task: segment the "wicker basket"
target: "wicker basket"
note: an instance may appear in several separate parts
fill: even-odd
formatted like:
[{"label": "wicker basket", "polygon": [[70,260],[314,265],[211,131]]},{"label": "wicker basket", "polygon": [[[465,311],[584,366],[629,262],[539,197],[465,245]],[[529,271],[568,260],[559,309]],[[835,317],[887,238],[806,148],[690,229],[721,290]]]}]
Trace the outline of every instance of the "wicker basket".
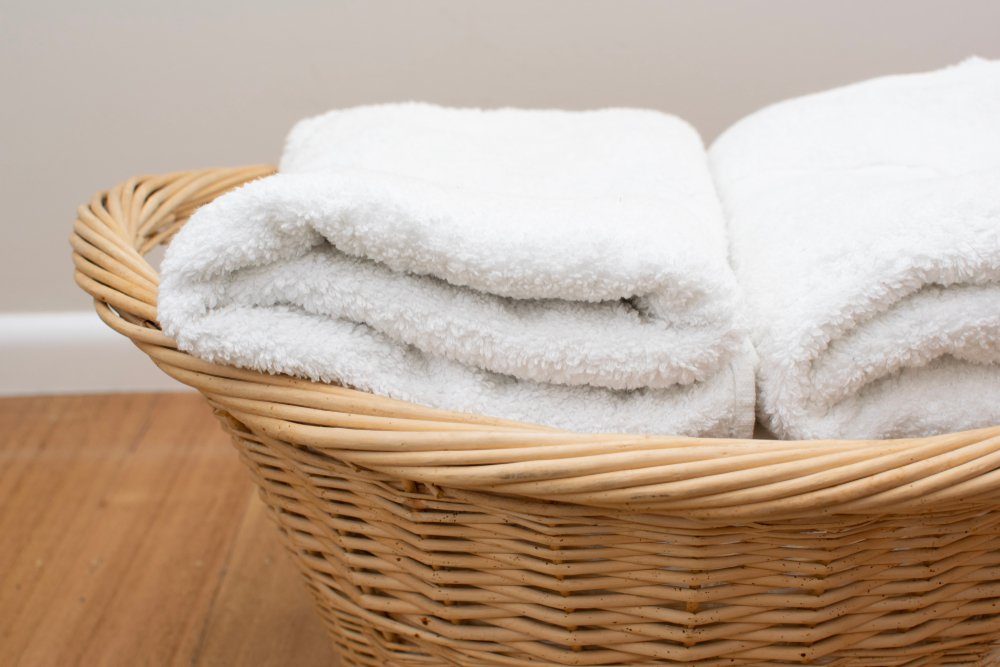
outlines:
[{"label": "wicker basket", "polygon": [[436,410],[343,388],[214,365],[180,352],[157,328],[157,274],[143,255],[172,236],[196,208],[235,186],[273,172],[270,167],[208,170],[132,179],[81,206],[72,241],[77,283],[94,297],[97,312],[109,326],[132,339],[165,373],[203,392],[235,442],[315,597],[345,665],[503,665],[740,664],[909,665],[979,664],[1000,634],[1000,427],[911,440],[790,442],[576,434]]}]

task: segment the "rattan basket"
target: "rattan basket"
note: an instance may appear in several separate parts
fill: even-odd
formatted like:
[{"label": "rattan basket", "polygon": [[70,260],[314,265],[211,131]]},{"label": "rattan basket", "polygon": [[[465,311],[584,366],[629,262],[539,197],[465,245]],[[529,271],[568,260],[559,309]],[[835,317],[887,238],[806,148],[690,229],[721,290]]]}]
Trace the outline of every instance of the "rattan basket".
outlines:
[{"label": "rattan basket", "polygon": [[770,665],[774,664],[895,665],[979,664],[1000,637],[1000,427],[911,440],[794,442],[577,434],[426,408],[344,388],[206,363],[180,351],[157,327],[157,273],[143,255],[172,236],[196,208],[235,186],[272,172],[270,167],[206,170],[132,179],[81,206],[72,239],[77,283],[94,297],[98,314],[109,326],[128,337],[167,374],[201,391],[231,433],[314,596],[344,663],[352,665]]}]

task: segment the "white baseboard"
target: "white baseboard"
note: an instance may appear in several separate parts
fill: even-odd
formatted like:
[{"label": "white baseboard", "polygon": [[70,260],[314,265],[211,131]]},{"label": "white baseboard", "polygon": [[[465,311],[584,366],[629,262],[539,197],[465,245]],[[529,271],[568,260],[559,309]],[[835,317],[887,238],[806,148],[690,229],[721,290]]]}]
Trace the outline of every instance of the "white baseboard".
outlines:
[{"label": "white baseboard", "polygon": [[178,391],[188,389],[162,372],[126,338],[108,328],[93,311],[79,312],[0,313],[0,396],[22,395],[148,391]]}]

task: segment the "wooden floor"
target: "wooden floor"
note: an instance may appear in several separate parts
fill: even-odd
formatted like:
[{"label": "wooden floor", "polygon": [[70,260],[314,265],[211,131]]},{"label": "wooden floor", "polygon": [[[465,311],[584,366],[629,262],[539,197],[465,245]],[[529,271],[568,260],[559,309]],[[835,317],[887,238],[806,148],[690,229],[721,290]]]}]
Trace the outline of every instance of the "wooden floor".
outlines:
[{"label": "wooden floor", "polygon": [[193,393],[75,397],[0,399],[0,665],[332,665],[336,662],[305,588],[282,548],[236,452],[201,398]]}]

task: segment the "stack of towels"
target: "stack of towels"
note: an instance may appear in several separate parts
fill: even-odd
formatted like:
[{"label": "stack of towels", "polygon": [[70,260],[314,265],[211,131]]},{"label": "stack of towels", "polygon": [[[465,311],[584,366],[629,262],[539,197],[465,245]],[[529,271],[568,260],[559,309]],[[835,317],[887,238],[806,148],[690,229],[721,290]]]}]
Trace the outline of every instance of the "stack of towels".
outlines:
[{"label": "stack of towels", "polygon": [[792,438],[887,437],[957,430],[1000,423],[1000,62],[971,61],[936,73],[885,78],[772,106],[737,123],[706,152],[695,130],[675,117],[651,111],[618,109],[584,112],[449,109],[416,103],[340,110],[298,123],[287,140],[278,173],[225,195],[200,209],[173,241],[162,268],[159,322],[182,348],[211,361],[340,384],[435,407],[583,431],[750,437],[757,412],[778,435]]},{"label": "stack of towels", "polygon": [[728,264],[725,225],[700,136],[683,121],[657,112],[633,110],[580,112],[446,109],[417,103],[339,110],[298,123],[289,136],[277,175],[252,183],[200,209],[173,242],[163,265],[159,315],[164,330],[184,348],[213,361],[332,382],[427,405],[579,430],[747,435],[753,426],[754,355],[736,315],[736,280]]},{"label": "stack of towels", "polygon": [[761,412],[776,433],[794,438],[885,437],[927,434],[1000,424],[1000,62],[972,60],[951,68],[926,74],[882,78],[772,106],[740,121],[716,141],[710,153],[716,182],[728,212],[732,259],[742,287],[758,353]]}]

